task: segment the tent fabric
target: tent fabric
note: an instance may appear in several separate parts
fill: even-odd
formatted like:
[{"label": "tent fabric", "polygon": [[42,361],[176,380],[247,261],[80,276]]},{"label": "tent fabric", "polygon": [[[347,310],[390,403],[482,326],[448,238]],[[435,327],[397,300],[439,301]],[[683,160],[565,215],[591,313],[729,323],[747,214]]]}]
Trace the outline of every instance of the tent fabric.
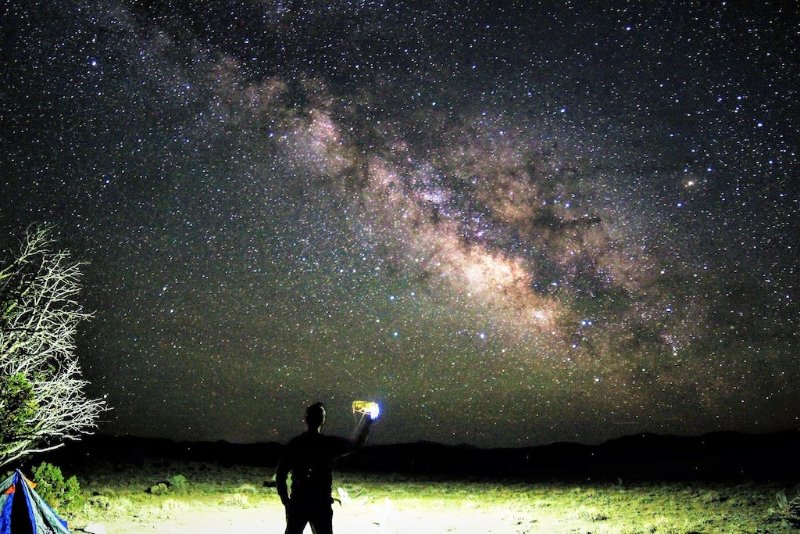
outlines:
[{"label": "tent fabric", "polygon": [[70,534],[66,521],[60,518],[40,496],[33,490],[33,484],[24,477],[18,469],[17,471],[0,484],[0,534]]}]

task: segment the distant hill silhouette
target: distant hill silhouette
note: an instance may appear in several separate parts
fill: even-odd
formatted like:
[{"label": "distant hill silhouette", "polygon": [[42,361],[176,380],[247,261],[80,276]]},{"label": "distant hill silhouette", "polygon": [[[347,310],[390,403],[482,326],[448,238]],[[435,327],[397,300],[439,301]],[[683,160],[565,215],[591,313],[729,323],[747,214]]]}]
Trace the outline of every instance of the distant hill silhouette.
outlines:
[{"label": "distant hill silhouette", "polygon": [[[626,436],[597,445],[561,443],[533,447],[484,449],[466,445],[454,446],[428,442],[370,446],[338,462],[337,469],[344,471],[363,471],[428,476],[486,479],[491,478],[530,480],[687,480],[695,479],[710,480],[799,480],[800,476],[800,431],[793,430],[766,434],[748,434],[733,432],[718,432],[697,436],[660,435],[645,433]],[[177,442],[161,438],[118,437],[95,435],[53,452],[45,458],[38,456],[28,460],[34,464],[45,459],[63,466],[105,462],[138,464],[153,459],[206,462],[228,465],[275,466],[285,446],[278,443],[235,444],[224,441],[210,442]]]}]

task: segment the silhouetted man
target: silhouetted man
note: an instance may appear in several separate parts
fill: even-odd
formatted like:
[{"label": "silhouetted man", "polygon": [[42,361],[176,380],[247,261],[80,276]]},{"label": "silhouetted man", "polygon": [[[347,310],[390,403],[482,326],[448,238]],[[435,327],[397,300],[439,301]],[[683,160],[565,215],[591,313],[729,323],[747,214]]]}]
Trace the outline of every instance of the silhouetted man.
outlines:
[{"label": "silhouetted man", "polygon": [[[339,437],[321,434],[321,428],[325,421],[325,409],[320,402],[307,407],[305,419],[308,428],[306,432],[290,440],[276,470],[276,481],[278,493],[285,508],[287,521],[286,534],[301,534],[309,522],[314,534],[332,534],[332,472],[334,463],[337,458],[361,448],[366,441],[372,422],[371,416],[367,414],[365,423],[355,441]],[[287,475],[291,471],[292,475],[291,496],[287,487]]]}]

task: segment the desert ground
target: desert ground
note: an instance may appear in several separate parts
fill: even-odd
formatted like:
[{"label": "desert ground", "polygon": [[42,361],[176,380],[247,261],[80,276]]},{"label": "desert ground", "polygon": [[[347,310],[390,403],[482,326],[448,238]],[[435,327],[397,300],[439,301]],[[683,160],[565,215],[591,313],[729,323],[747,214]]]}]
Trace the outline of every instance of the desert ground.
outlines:
[{"label": "desert ground", "polygon": [[[794,522],[788,504],[797,499],[800,487],[785,483],[656,482],[596,481],[562,482],[556,481],[462,480],[402,475],[337,473],[333,485],[340,502],[334,503],[334,531],[339,533],[412,534],[439,533],[484,534],[565,533],[599,534],[780,533],[798,532],[800,523]],[[228,532],[247,534],[282,533],[285,517],[274,487],[272,469],[192,463],[147,462],[141,465],[96,466],[80,471],[82,501],[60,511],[75,532],[99,527],[108,534],[160,533],[169,534],[194,534]]]},{"label": "desert ground", "polygon": [[[427,506],[421,507],[415,502],[393,503],[387,500],[381,503],[355,504],[335,508],[334,531],[344,533],[372,533],[379,534],[412,533],[493,533],[502,534],[534,532],[558,532],[560,521],[556,518],[542,516],[538,518],[521,510],[513,511],[501,506],[446,504],[436,507]],[[234,532],[244,534],[282,533],[284,528],[283,511],[279,503],[271,503],[246,509],[234,506],[219,505],[212,508],[198,504],[179,506],[154,517],[136,518],[118,518],[104,524],[108,533],[127,534],[154,532],[169,534],[184,534],[208,532]]]}]

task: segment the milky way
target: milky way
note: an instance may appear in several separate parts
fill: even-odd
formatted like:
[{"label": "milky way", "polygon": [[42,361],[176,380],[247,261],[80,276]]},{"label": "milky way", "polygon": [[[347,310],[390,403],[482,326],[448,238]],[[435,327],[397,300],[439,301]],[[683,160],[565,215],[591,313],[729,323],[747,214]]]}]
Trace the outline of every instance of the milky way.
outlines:
[{"label": "milky way", "polygon": [[96,316],[82,331],[79,352],[93,394],[107,394],[112,408],[101,432],[240,441],[284,441],[299,430],[303,407],[319,399],[328,405],[330,432],[351,433],[350,402],[358,397],[381,402],[384,416],[374,435],[375,442],[430,440],[505,447],[565,440],[592,442],[634,432],[769,431],[798,425],[798,202],[798,15],[796,7],[722,2],[633,8],[624,3],[501,3],[286,2],[268,1],[202,3],[81,2],[62,7],[11,3],[3,12],[0,123],[2,141],[0,219],[9,245],[34,221],[55,224],[62,244],[87,261],[84,301]]}]

